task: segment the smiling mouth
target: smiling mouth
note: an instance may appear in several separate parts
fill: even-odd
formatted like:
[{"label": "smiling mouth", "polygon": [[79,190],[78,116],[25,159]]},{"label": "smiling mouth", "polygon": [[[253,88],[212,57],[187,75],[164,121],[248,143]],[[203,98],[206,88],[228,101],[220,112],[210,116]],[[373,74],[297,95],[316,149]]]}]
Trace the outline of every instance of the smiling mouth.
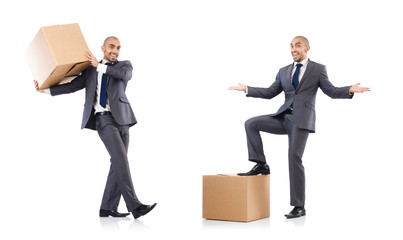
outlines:
[{"label": "smiling mouth", "polygon": [[117,54],[110,54],[110,58],[112,59],[117,58]]}]

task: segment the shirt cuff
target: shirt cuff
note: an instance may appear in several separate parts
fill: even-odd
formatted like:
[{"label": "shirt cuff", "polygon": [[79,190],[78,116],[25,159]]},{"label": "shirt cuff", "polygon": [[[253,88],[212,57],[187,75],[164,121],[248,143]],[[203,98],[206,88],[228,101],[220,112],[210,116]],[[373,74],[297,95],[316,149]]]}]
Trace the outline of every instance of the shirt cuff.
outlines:
[{"label": "shirt cuff", "polygon": [[43,90],[44,92],[45,93],[49,95],[51,95],[50,89],[48,88]]},{"label": "shirt cuff", "polygon": [[248,95],[248,86],[246,86],[245,95]]},{"label": "shirt cuff", "polygon": [[97,71],[102,73],[105,74],[108,66],[104,64],[98,64]]}]

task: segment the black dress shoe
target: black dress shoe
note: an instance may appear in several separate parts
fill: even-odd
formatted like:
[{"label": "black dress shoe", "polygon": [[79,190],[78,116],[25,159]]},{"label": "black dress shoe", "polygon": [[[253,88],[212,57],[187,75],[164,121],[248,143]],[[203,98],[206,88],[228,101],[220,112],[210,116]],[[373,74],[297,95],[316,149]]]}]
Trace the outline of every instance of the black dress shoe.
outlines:
[{"label": "black dress shoe", "polygon": [[239,173],[236,175],[243,176],[247,176],[256,175],[263,174],[261,175],[266,175],[270,174],[270,170],[269,166],[265,163],[266,164],[256,164],[249,172],[243,173]]},{"label": "black dress shoe", "polygon": [[289,214],[285,214],[285,217],[289,219],[290,218],[297,218],[303,216],[307,215],[306,214],[306,211],[304,207],[305,206],[296,206]]},{"label": "black dress shoe", "polygon": [[120,213],[116,211],[112,210],[113,211],[109,210],[100,209],[99,216],[102,217],[110,217],[108,216],[115,217],[125,217],[129,215],[131,213]]},{"label": "black dress shoe", "polygon": [[148,213],[158,204],[156,203],[155,203],[151,205],[145,205],[143,204],[138,207],[133,211],[132,212],[133,215],[135,219],[136,219],[147,214]]}]

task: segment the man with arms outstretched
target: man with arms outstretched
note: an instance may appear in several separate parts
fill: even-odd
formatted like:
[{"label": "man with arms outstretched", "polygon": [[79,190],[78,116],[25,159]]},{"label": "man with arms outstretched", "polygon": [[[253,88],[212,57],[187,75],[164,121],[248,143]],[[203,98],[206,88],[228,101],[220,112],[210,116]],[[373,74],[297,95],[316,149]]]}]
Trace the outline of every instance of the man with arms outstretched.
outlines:
[{"label": "man with arms outstretched", "polygon": [[266,161],[260,131],[276,134],[287,134],[289,142],[288,158],[289,162],[290,192],[290,204],[294,207],[292,211],[284,216],[288,218],[294,218],[306,215],[305,206],[305,176],[302,158],[306,143],[309,133],[315,133],[315,120],[316,116],[315,107],[316,94],[319,87],[326,95],[332,98],[344,98],[351,99],[355,93],[362,93],[371,90],[368,88],[359,86],[359,83],[351,86],[341,87],[336,87],[329,81],[325,66],[310,60],[307,56],[310,47],[308,39],[302,36],[296,36],[291,43],[291,52],[294,63],[280,69],[273,84],[267,88],[262,88],[252,87],[241,84],[228,88],[231,90],[244,91],[248,97],[252,97],[270,99],[276,96],[282,92],[285,94],[285,100],[283,104],[276,113],[252,118],[245,122],[249,160],[257,164],[249,172],[237,174],[243,176],[263,174],[263,175],[270,174],[270,169]]}]

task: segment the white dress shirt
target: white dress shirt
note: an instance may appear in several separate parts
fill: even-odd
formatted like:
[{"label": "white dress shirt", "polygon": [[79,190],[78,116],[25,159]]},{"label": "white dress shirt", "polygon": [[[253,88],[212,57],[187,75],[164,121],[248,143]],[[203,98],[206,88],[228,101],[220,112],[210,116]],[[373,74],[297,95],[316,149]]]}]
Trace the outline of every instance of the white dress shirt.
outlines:
[{"label": "white dress shirt", "polygon": [[109,99],[107,97],[107,100],[105,108],[100,105],[100,95],[102,79],[102,75],[107,72],[106,71],[108,66],[104,64],[108,61],[104,60],[103,58],[100,64],[98,64],[97,70],[98,74],[96,92],[96,96],[94,101],[94,105],[95,113],[101,112],[110,111],[109,103]]},{"label": "white dress shirt", "polygon": [[300,68],[299,72],[298,81],[300,82],[306,70],[308,62],[308,58],[306,58],[300,62],[294,62],[292,71],[290,79],[291,79],[291,83],[292,81],[292,77],[294,74],[296,69],[296,65],[299,63],[303,64],[302,65]]}]

